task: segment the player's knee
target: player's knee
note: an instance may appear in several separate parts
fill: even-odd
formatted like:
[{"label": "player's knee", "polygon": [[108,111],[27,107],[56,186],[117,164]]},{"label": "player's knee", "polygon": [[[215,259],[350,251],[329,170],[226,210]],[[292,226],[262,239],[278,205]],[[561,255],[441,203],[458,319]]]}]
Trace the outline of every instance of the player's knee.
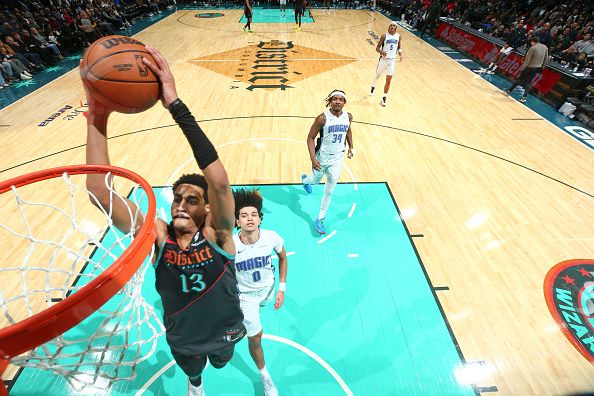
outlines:
[{"label": "player's knee", "polygon": [[250,347],[260,347],[261,345],[262,331],[259,332],[259,333],[253,336],[248,336],[248,343]]}]

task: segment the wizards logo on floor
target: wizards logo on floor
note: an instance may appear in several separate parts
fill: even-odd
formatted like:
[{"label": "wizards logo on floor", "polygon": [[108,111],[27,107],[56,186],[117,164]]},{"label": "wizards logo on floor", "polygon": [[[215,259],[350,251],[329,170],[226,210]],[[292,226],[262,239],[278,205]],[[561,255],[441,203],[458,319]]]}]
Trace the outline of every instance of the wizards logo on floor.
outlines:
[{"label": "wizards logo on floor", "polygon": [[565,335],[573,345],[587,360],[594,363],[594,260],[583,259],[581,260],[570,260],[559,263],[549,270],[545,278],[544,291],[546,302],[551,313]]},{"label": "wizards logo on floor", "polygon": [[[259,89],[269,90],[294,88],[293,84],[297,82],[325,72],[349,64],[356,59],[332,53],[296,45],[291,41],[286,42],[275,40],[269,42],[259,42],[258,44],[193,59],[189,62],[234,79],[233,83],[244,83],[248,85],[246,89],[252,91]],[[230,88],[239,88],[235,84]]]}]

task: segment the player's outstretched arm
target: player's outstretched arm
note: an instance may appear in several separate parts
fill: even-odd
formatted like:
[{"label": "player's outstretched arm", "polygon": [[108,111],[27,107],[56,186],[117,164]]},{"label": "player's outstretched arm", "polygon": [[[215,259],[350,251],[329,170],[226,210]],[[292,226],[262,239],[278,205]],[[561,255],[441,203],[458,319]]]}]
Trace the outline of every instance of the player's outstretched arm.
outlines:
[{"label": "player's outstretched arm", "polygon": [[162,101],[182,130],[188,141],[193,152],[194,156],[208,183],[208,196],[210,208],[210,222],[216,233],[216,242],[229,253],[235,255],[235,249],[231,236],[235,221],[234,212],[234,201],[227,174],[212,143],[198,124],[188,108],[177,96],[173,75],[164,57],[154,48],[146,46],[147,51],[153,56],[156,64],[152,64],[146,58],[142,61],[155,73],[162,83]]},{"label": "player's outstretched arm", "polygon": [[[136,207],[131,201],[124,199],[125,203],[116,195],[113,183],[113,177],[108,177],[104,174],[87,174],[86,186],[89,193],[89,199],[96,206],[103,209],[106,213],[110,213],[115,226],[124,233],[135,232],[139,229],[145,219],[141,216],[133,224],[136,211]],[[88,105],[87,118],[87,130],[86,163],[96,165],[110,165],[107,140],[107,128],[108,120],[111,110],[104,106],[93,98],[93,96],[87,92],[87,101]]]}]

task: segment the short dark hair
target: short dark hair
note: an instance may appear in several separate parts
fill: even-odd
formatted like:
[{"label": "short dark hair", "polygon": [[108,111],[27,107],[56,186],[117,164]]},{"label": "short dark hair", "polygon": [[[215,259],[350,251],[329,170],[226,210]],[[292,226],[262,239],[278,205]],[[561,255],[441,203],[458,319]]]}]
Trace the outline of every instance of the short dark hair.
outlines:
[{"label": "short dark hair", "polygon": [[263,198],[261,194],[259,189],[255,188],[252,189],[240,188],[233,191],[233,194],[235,202],[235,218],[239,220],[239,214],[241,209],[245,207],[255,207],[259,214],[261,221],[263,218],[262,208],[263,204]]},{"label": "short dark hair", "polygon": [[539,37],[535,35],[533,35],[530,40],[532,42],[539,43],[540,41]]},{"label": "short dark hair", "polygon": [[203,189],[204,193],[203,198],[206,203],[208,203],[208,184],[205,177],[199,174],[194,173],[192,174],[185,174],[181,176],[178,180],[174,182],[173,187],[173,192],[182,184],[187,184],[197,186]]}]

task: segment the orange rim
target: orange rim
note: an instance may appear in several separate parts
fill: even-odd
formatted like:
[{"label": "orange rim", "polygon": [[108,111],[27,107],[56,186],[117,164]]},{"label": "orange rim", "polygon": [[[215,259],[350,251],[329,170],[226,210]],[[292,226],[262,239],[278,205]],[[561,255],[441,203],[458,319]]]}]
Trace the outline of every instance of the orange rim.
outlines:
[{"label": "orange rim", "polygon": [[[104,165],[74,165],[44,170],[17,177],[0,183],[0,194],[10,190],[11,186],[19,187],[40,181],[60,177],[65,173],[72,175],[83,174],[104,174],[111,173],[117,176],[124,177],[140,185],[146,193],[148,198],[148,210],[143,224],[140,228],[128,249],[108,268],[82,288],[55,305],[17,323],[11,325],[0,330],[0,359],[8,360],[40,345],[54,338],[75,326],[99,308],[124,286],[140,266],[149,252],[156,238],[154,223],[156,212],[156,203],[154,194],[151,187],[146,180],[137,174],[124,168]],[[4,371],[4,367],[0,367],[0,373]]]}]

